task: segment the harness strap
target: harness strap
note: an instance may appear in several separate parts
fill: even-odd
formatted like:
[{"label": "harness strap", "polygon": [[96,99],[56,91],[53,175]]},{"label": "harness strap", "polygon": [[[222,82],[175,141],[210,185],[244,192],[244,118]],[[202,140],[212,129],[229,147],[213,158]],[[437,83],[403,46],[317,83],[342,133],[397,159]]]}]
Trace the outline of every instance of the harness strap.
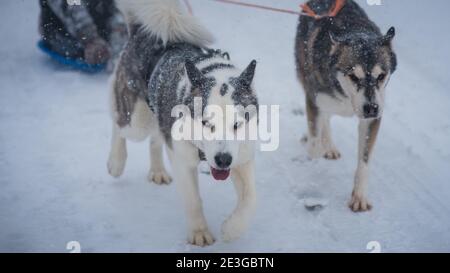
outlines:
[{"label": "harness strap", "polygon": [[204,153],[204,152],[199,149],[198,148],[198,152],[200,161],[206,161],[206,157]]},{"label": "harness strap", "polygon": [[325,15],[318,15],[307,3],[299,5],[302,9],[303,15],[311,17],[317,20],[321,19],[325,17],[336,17],[345,5],[346,4],[346,0],[335,0],[335,2],[331,10]]}]

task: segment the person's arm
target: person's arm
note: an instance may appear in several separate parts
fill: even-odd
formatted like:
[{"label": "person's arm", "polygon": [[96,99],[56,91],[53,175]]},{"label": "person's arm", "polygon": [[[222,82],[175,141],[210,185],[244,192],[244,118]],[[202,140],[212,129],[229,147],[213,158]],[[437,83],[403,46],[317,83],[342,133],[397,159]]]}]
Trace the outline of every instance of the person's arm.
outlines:
[{"label": "person's arm", "polygon": [[113,55],[117,56],[122,50],[125,44],[128,39],[128,32],[127,27],[124,16],[121,13],[115,6],[112,6],[111,16],[108,21],[108,26],[110,33],[109,41],[110,43]]},{"label": "person's arm", "polygon": [[65,26],[67,31],[74,37],[80,40],[84,44],[85,44],[99,37],[97,28],[83,0],[80,5],[69,5],[67,0],[47,0],[47,4],[57,17],[62,21]]},{"label": "person's arm", "polygon": [[47,4],[54,13],[63,23],[67,31],[84,45],[85,49],[84,54],[84,58],[87,63],[94,64],[105,63],[110,58],[109,47],[107,43],[101,37],[98,32],[98,30],[90,14],[84,1],[81,1],[81,5],[69,5],[67,0],[47,0]]}]

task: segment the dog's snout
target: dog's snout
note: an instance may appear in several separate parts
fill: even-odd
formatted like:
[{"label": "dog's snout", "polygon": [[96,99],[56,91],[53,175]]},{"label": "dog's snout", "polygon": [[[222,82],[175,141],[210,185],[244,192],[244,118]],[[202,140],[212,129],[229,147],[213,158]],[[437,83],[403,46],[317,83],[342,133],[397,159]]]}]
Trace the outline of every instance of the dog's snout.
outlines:
[{"label": "dog's snout", "polygon": [[375,103],[368,103],[363,106],[363,111],[365,119],[366,118],[374,118],[378,117],[379,111],[379,105]]},{"label": "dog's snout", "polygon": [[232,156],[228,153],[218,153],[215,157],[215,162],[218,168],[225,169],[229,168],[232,162]]}]

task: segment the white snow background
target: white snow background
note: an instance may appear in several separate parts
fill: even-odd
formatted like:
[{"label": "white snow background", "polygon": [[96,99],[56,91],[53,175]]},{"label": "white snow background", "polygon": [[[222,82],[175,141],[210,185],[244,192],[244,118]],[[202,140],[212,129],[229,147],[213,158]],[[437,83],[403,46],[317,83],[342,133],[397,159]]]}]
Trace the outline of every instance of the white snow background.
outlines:
[{"label": "white snow background", "polygon": [[[300,139],[306,131],[302,90],[296,78],[293,53],[297,16],[224,4],[205,0],[191,0],[195,14],[217,36],[215,47],[227,50],[234,61],[243,68],[253,59],[258,59],[256,85],[261,104],[278,104],[281,108],[281,141],[279,151],[256,154],[259,207],[251,227],[242,238],[232,243],[225,243],[220,240],[220,225],[234,207],[236,198],[231,182],[219,183],[202,173],[200,184],[207,220],[218,241],[212,247],[200,248],[187,245],[184,211],[175,185],[161,187],[146,181],[149,166],[148,143],[129,144],[129,158],[124,176],[116,180],[107,175],[106,164],[110,144],[111,126],[108,107],[108,75],[85,75],[55,65],[36,48],[39,9],[37,0],[2,0],[0,11],[0,197],[0,252],[66,252],[67,241],[79,241],[84,252],[368,252],[366,246],[369,241],[379,241],[382,252],[450,252],[450,49],[449,18],[450,2],[446,0],[382,0],[382,6],[369,6],[365,0],[358,1],[385,33],[392,24],[398,29],[395,44],[399,65],[387,91],[387,107],[372,163],[369,185],[369,196],[375,208],[369,213],[355,214],[347,208],[351,192],[356,165],[357,123],[355,119],[333,118],[333,137],[344,157],[339,161],[308,160]],[[301,0],[245,0],[249,2],[296,10]],[[305,210],[304,203],[309,198],[322,198],[327,205],[321,210],[311,211]]]}]

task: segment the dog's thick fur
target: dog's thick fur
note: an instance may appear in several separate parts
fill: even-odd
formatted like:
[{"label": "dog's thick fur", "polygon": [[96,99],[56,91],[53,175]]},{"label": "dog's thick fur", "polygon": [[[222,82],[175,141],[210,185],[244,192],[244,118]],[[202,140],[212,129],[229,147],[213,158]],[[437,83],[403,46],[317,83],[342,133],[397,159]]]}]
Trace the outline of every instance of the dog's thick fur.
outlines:
[{"label": "dog's thick fur", "polygon": [[[172,166],[174,178],[180,189],[186,209],[188,221],[188,238],[190,243],[201,246],[209,245],[214,242],[214,238],[210,232],[204,215],[199,191],[197,167],[203,155],[212,169],[224,173],[230,173],[238,195],[238,204],[231,216],[223,223],[222,230],[224,240],[233,240],[239,237],[246,229],[256,205],[254,169],[254,144],[247,141],[238,141],[174,140],[170,131],[178,118],[172,117],[172,111],[176,105],[185,105],[194,113],[194,98],[199,97],[203,99],[203,110],[207,111],[209,105],[215,105],[224,109],[227,105],[236,106],[258,105],[252,85],[256,62],[252,62],[244,72],[237,69],[229,60],[229,55],[217,51],[206,49],[206,45],[212,41],[212,35],[191,16],[184,14],[177,0],[120,0],[119,6],[126,16],[129,24],[130,39],[116,68],[111,96],[111,105],[113,121],[113,133],[111,150],[108,163],[109,173],[115,177],[121,176],[124,170],[127,156],[126,141],[143,141],[150,135],[150,155],[151,159],[149,179],[158,184],[168,184],[172,180],[164,167],[163,158],[163,143],[167,144],[167,150]],[[216,126],[208,120],[201,120],[206,131]],[[258,116],[240,115],[243,124]],[[224,129],[238,130],[234,121]],[[194,121],[202,117],[190,115],[182,117]]]},{"label": "dog's thick fur", "polygon": [[[352,0],[346,0],[346,4],[336,17],[326,17],[318,20],[304,15],[300,16],[295,47],[298,76],[304,88],[306,99],[307,120],[309,129],[307,141],[309,155],[313,158],[324,157],[328,159],[337,159],[341,156],[331,139],[330,118],[333,115],[351,116],[355,115],[360,119],[359,132],[359,158],[350,208],[354,211],[365,211],[371,208],[366,195],[369,166],[369,162],[380,126],[384,103],[385,94],[384,90],[397,65],[396,56],[392,48],[392,41],[395,35],[395,29],[391,28],[386,35],[382,35],[378,27],[371,21],[363,10]],[[336,0],[312,0],[307,3],[317,14],[326,14],[332,7]]]}]

